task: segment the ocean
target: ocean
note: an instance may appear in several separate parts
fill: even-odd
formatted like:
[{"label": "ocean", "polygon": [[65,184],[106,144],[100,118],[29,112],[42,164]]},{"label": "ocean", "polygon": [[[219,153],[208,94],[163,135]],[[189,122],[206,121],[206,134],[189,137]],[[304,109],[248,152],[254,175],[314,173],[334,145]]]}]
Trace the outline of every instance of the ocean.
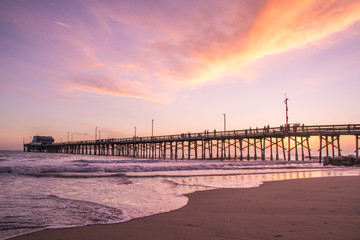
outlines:
[{"label": "ocean", "polygon": [[0,240],[23,234],[49,228],[59,228],[98,224],[118,223],[132,219],[175,210],[187,204],[188,198],[184,195],[197,191],[221,188],[241,188],[256,187],[267,181],[274,181],[290,179],[337,176],[360,175],[360,167],[325,167],[315,161],[301,161],[297,162],[275,161],[189,160],[168,160],[146,159],[112,156],[77,155],[50,153],[29,153],[18,151],[0,151]]}]

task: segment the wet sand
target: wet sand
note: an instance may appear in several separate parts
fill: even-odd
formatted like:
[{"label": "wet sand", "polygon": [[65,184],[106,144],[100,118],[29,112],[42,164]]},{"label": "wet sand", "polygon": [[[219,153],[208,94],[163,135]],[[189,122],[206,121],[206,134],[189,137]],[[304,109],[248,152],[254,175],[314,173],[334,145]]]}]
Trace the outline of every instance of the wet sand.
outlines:
[{"label": "wet sand", "polygon": [[42,239],[63,240],[82,239],[86,240],[97,239],[101,240],[114,239],[173,239],[297,239],[360,239],[360,176],[353,177],[334,177],[268,182],[257,188],[241,189],[222,189],[198,192],[188,195],[190,199],[188,204],[182,208],[171,212],[133,220],[125,223],[104,225],[97,225],[65,229],[46,230],[21,236],[13,239]]}]

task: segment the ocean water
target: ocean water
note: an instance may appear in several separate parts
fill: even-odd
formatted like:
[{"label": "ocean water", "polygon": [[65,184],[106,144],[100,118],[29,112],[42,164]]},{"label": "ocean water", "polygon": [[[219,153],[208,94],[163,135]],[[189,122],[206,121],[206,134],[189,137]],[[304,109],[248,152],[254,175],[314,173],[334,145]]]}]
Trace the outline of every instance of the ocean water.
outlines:
[{"label": "ocean water", "polygon": [[316,162],[252,161],[190,160],[162,160],[131,158],[114,156],[77,155],[46,153],[26,153],[19,151],[0,151],[0,239],[6,239],[14,236],[49,228],[71,227],[95,224],[104,224],[121,222],[136,218],[174,210],[186,205],[188,198],[184,195],[197,191],[219,188],[237,188],[256,187],[266,181],[316,177],[356,175],[360,175],[360,168],[356,167],[347,168],[341,167],[324,167]]}]

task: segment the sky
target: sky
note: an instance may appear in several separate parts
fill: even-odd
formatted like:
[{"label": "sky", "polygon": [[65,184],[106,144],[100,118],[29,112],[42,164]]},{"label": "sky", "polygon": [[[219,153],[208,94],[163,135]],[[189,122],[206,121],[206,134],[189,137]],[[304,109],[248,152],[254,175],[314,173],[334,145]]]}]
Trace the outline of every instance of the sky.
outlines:
[{"label": "sky", "polygon": [[71,0],[52,1],[42,0],[0,0],[0,149],[22,149],[23,140],[28,143],[33,135],[50,135],[59,141],[94,139],[95,129],[99,129],[101,138],[118,138],[135,136],[135,127],[137,136],[150,136],[153,122],[154,135],[223,130],[225,113],[227,129],[242,129],[264,125],[279,126],[285,123],[285,93],[289,101],[289,122],[308,125],[360,123],[359,99],[360,77],[360,0],[209,0],[205,1],[199,0]]}]

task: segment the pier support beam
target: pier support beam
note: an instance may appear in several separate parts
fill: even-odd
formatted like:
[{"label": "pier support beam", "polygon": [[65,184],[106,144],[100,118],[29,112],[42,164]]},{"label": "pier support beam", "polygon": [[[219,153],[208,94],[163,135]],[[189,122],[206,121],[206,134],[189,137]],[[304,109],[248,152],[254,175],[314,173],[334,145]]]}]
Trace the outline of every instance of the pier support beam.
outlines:
[{"label": "pier support beam", "polygon": [[356,157],[359,157],[359,150],[360,152],[359,144],[360,136],[359,135],[355,135],[356,141],[356,147],[355,154],[356,152]]},{"label": "pier support beam", "polygon": [[[339,150],[338,151],[338,156],[341,156],[340,139],[340,135],[334,136],[336,135],[330,135],[332,136],[325,135],[327,136],[320,136],[320,142],[319,157],[319,161],[321,164],[322,158],[322,149],[325,148],[326,150],[326,157],[329,157],[329,149],[331,146],[331,153],[334,158],[335,156],[335,149]],[[323,145],[323,140],[325,143],[325,145]]]},{"label": "pier support beam", "polygon": [[299,147],[301,147],[301,160],[304,161],[305,159],[305,153],[304,149],[308,149],[309,158],[311,159],[310,147],[309,142],[309,137],[311,136],[289,136],[288,139],[288,161],[292,160],[291,159],[291,151],[294,150],[295,150],[295,160],[298,161],[299,161]]}]

